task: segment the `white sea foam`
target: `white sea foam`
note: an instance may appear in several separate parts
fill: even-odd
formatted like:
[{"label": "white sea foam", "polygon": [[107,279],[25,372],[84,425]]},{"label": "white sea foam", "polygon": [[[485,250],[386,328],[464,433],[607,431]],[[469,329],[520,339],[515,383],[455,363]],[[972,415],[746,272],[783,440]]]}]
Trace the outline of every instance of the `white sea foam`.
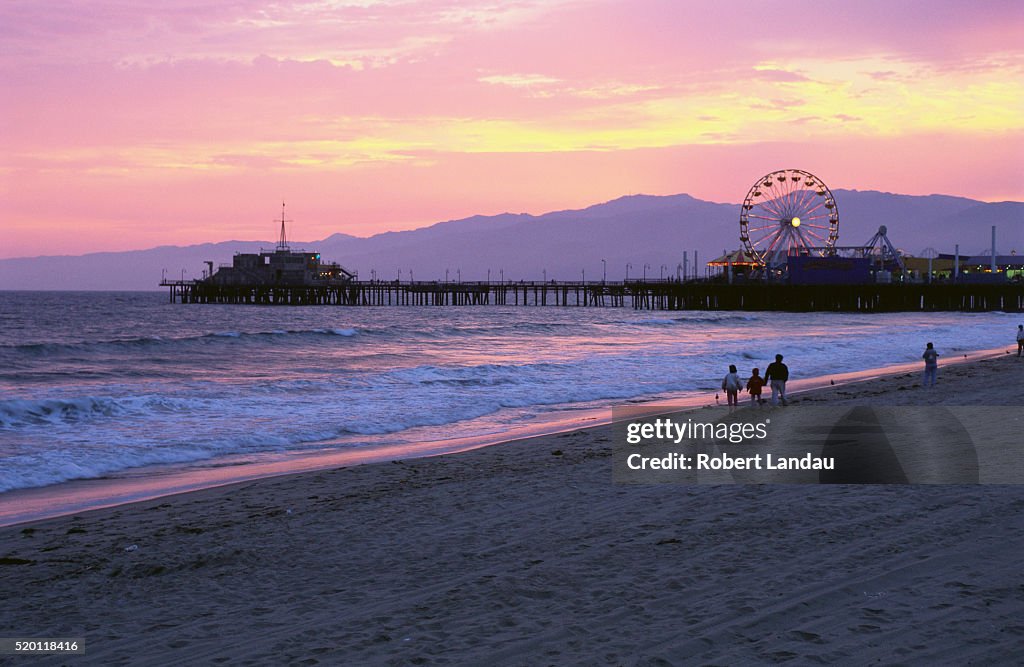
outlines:
[{"label": "white sea foam", "polygon": [[0,428],[46,424],[54,424],[62,422],[75,422],[97,415],[111,416],[121,412],[117,402],[111,399],[85,396],[71,399],[20,399],[0,400]]}]

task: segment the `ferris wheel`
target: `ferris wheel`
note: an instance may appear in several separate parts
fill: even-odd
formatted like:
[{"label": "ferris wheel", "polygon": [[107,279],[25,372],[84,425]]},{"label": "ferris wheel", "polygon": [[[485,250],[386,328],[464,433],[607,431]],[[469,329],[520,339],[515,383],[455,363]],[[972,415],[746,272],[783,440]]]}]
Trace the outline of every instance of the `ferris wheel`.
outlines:
[{"label": "ferris wheel", "polygon": [[740,217],[740,239],[745,249],[759,264],[770,268],[785,265],[787,256],[794,253],[824,255],[834,246],[838,238],[838,210],[831,192],[821,179],[808,172],[797,169],[785,169],[770,173],[759,179],[750,189],[742,205]]}]

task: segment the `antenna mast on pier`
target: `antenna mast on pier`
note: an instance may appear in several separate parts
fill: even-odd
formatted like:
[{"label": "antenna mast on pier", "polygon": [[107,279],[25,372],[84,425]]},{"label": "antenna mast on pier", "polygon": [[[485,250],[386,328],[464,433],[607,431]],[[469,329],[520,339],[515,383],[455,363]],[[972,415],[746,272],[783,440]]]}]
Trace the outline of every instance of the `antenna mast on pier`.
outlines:
[{"label": "antenna mast on pier", "polygon": [[276,250],[280,252],[289,252],[290,248],[287,241],[285,222],[291,222],[291,220],[285,220],[285,202],[282,200],[282,213],[280,221],[281,223],[280,237],[276,247]]}]

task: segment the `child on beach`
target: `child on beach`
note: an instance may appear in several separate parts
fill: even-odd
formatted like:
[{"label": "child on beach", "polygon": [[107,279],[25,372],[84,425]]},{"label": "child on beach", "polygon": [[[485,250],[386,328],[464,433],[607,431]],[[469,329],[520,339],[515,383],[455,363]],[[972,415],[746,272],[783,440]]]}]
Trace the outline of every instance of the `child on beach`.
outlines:
[{"label": "child on beach", "polygon": [[754,368],[751,375],[746,384],[746,388],[750,395],[751,403],[759,405],[763,402],[761,398],[762,393],[762,389],[765,385],[765,380],[759,374],[759,368]]},{"label": "child on beach", "polygon": [[935,385],[937,370],[937,360],[938,354],[934,347],[932,342],[927,342],[926,349],[922,357],[925,363],[923,386],[926,387]]},{"label": "child on beach", "polygon": [[722,389],[726,392],[728,405],[732,407],[738,406],[738,393],[743,385],[742,381],[739,376],[735,365],[729,365],[729,372],[724,378],[721,385]]}]

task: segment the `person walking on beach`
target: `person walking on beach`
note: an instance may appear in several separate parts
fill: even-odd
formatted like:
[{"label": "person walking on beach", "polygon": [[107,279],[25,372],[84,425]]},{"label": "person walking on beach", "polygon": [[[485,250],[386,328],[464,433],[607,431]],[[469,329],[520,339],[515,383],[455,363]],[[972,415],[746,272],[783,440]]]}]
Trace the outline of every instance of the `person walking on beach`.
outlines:
[{"label": "person walking on beach", "polygon": [[752,404],[760,405],[763,402],[761,398],[762,394],[762,389],[765,384],[765,380],[759,374],[759,368],[754,368],[751,375],[746,384],[746,388],[750,395]]},{"label": "person walking on beach", "polygon": [[928,342],[924,353],[922,357],[925,363],[923,386],[927,387],[935,385],[937,370],[937,359],[939,355],[935,350],[932,342]]},{"label": "person walking on beach", "polygon": [[729,365],[729,372],[724,378],[721,385],[722,389],[726,392],[727,398],[727,402],[730,407],[734,407],[738,406],[738,391],[742,388],[743,383],[739,376],[735,365]]},{"label": "person walking on beach", "polygon": [[787,405],[785,393],[785,386],[789,376],[788,367],[782,363],[784,356],[778,353],[775,357],[775,362],[769,364],[765,373],[765,380],[768,381],[772,392],[772,405],[777,405],[780,398],[783,406]]},{"label": "person walking on beach", "polygon": [[1024,354],[1024,325],[1019,325],[1018,330],[1016,335],[1016,339],[1018,347],[1018,351],[1017,356],[1020,357]]}]

